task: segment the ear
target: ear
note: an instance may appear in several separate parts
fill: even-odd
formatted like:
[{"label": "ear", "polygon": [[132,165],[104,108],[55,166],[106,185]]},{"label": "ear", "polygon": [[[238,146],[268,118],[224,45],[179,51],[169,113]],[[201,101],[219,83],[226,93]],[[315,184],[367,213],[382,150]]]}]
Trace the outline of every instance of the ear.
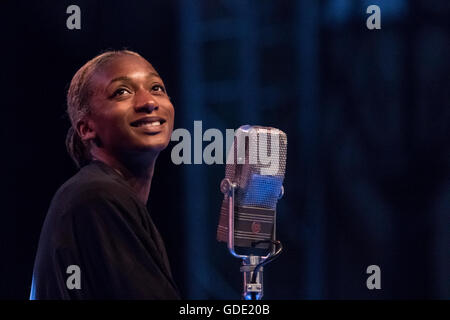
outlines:
[{"label": "ear", "polygon": [[92,122],[88,120],[80,120],[77,124],[77,131],[81,139],[81,140],[86,142],[90,140],[94,140],[97,136],[96,132],[94,129]]}]

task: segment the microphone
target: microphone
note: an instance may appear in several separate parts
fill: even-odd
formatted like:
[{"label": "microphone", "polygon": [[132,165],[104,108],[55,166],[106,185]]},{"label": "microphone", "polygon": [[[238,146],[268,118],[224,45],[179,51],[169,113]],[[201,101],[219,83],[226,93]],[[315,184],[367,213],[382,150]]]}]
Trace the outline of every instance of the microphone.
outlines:
[{"label": "microphone", "polygon": [[[282,247],[280,242],[276,240],[276,203],[284,195],[283,182],[286,168],[287,150],[287,135],[279,129],[268,127],[244,125],[236,130],[233,142],[227,156],[225,175],[220,187],[224,194],[217,231],[217,241],[226,242],[229,250],[232,255],[243,260],[242,270],[244,277],[244,299],[262,299],[262,266],[271,261],[281,253]],[[235,245],[242,250],[251,253],[248,255],[236,254]],[[265,257],[260,254],[264,251],[271,250]]]}]

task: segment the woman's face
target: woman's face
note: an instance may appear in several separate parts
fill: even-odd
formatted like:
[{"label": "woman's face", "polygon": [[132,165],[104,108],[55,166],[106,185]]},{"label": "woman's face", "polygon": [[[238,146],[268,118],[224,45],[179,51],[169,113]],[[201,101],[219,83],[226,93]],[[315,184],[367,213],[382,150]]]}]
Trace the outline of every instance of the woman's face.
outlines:
[{"label": "woman's face", "polygon": [[91,79],[90,87],[93,91],[90,102],[92,110],[89,120],[90,126],[94,132],[97,140],[105,151],[114,154],[126,152],[143,152],[152,151],[158,153],[168,146],[173,128],[174,116],[174,109],[167,94],[163,81],[153,67],[143,58],[132,55],[124,55],[112,59],[94,73]]}]

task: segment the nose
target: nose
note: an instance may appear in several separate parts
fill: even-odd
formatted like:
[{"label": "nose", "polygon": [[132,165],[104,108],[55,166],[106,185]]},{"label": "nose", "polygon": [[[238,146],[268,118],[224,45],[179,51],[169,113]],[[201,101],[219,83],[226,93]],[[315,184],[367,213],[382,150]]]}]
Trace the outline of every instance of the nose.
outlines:
[{"label": "nose", "polygon": [[146,93],[142,93],[136,102],[137,102],[135,108],[136,112],[139,112],[150,113],[154,110],[159,108],[159,106],[157,102],[154,98],[149,92],[144,92]]}]

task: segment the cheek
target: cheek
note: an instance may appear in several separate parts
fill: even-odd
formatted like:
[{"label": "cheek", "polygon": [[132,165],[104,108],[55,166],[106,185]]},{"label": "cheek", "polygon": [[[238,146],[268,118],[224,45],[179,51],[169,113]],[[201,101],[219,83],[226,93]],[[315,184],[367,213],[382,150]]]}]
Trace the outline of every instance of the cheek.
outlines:
[{"label": "cheek", "polygon": [[96,123],[97,131],[101,138],[107,139],[122,135],[122,132],[126,130],[125,125],[126,123],[123,116],[119,116],[110,114],[104,114],[102,115],[98,115],[96,119]]},{"label": "cheek", "polygon": [[174,124],[175,110],[172,104],[171,104],[169,108],[169,110],[171,117],[171,127],[173,130]]}]

